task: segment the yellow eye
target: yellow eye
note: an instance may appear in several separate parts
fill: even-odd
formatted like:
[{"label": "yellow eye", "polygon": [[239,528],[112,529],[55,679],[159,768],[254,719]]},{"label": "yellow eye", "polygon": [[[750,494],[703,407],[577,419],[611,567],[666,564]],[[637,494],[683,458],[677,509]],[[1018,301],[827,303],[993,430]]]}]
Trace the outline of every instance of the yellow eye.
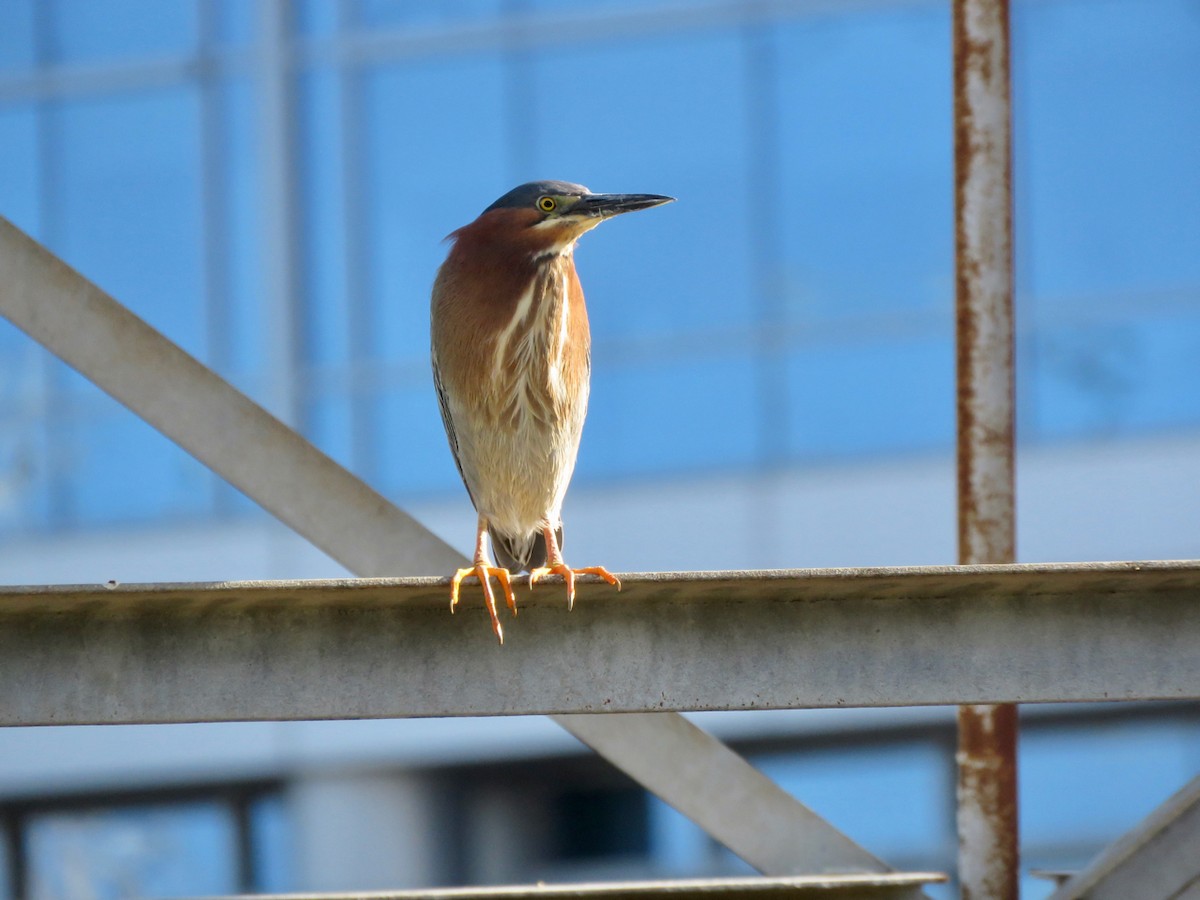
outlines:
[{"label": "yellow eye", "polygon": [[542,196],[537,202],[538,208],[544,212],[551,212],[555,210],[557,206],[557,203],[555,199],[549,196]]}]

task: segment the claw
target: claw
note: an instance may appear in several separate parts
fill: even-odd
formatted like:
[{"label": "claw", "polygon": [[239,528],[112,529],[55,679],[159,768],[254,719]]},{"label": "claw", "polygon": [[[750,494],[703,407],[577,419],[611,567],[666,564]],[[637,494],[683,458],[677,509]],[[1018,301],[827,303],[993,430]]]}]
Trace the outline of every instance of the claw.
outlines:
[{"label": "claw", "polygon": [[512,590],[509,571],[505,568],[487,565],[481,563],[471,567],[457,570],[451,584],[450,610],[453,614],[459,601],[460,585],[464,578],[477,577],[483,589],[486,608],[489,614],[493,631],[502,645],[503,643],[503,632],[497,615],[495,599],[489,580],[489,576],[496,576],[504,592],[507,605],[515,617],[517,610],[515,596]]},{"label": "claw", "polygon": [[539,567],[530,572],[529,581],[531,589],[539,578],[552,574],[558,574],[563,577],[567,587],[568,595],[568,609],[572,610],[575,596],[575,576],[585,574],[595,575],[621,590],[621,584],[618,578],[610,573],[602,566],[587,567],[572,569],[564,563],[558,563],[547,566]]}]

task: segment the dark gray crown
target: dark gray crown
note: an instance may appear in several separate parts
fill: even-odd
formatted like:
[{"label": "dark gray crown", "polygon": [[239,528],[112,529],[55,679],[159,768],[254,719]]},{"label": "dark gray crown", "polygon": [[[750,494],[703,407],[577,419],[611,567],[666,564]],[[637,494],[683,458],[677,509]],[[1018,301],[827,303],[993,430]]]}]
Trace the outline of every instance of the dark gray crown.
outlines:
[{"label": "dark gray crown", "polygon": [[511,208],[532,207],[538,198],[545,195],[564,195],[581,196],[589,193],[588,189],[582,185],[560,181],[546,180],[526,183],[514,188],[491,204],[484,212],[502,208]]}]

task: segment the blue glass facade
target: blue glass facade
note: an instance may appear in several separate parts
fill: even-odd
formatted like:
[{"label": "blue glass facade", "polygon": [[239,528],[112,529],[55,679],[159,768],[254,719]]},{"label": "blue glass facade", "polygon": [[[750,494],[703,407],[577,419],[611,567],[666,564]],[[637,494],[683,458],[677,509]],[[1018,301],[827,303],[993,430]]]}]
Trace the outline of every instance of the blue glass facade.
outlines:
[{"label": "blue glass facade", "polygon": [[0,855],[0,897],[74,898],[87,895],[102,900],[145,896],[166,897],[234,894],[252,890],[281,892],[290,885],[296,862],[293,839],[280,791],[234,785],[209,790],[125,796],[109,794],[5,805],[5,852],[20,851],[20,866]]},{"label": "blue glass facade", "polygon": [[[298,386],[290,417],[322,446],[401,500],[458,491],[427,376],[427,293],[447,235],[513,183],[535,177],[566,177],[601,189],[662,191],[681,198],[675,207],[590,234],[578,251],[596,338],[593,407],[577,473],[581,483],[943,451],[952,441],[952,207],[948,9],[941,3],[893,3],[845,12],[790,10],[773,17],[700,23],[645,15],[648,3],[298,3],[282,37],[295,54],[284,126],[295,150],[290,161],[272,158],[263,104],[264,18],[249,3],[187,3],[6,0],[0,15],[0,209],[182,345],[268,404],[280,377]],[[1014,33],[1020,437],[1027,444],[1197,428],[1200,419],[1200,201],[1200,22],[1183,0],[1016,3]],[[0,529],[26,532],[231,513],[250,506],[87,384],[2,327]],[[290,309],[270,305],[272,228],[292,247]],[[268,172],[287,165],[295,219],[282,224],[269,208]],[[502,19],[528,24],[510,40],[488,30]]]}]

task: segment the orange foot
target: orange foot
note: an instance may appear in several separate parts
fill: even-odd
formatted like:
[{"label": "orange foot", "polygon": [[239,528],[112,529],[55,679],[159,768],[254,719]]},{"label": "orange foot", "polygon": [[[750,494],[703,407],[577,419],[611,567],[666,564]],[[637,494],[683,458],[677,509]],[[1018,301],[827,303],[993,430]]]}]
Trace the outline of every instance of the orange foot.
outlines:
[{"label": "orange foot", "polygon": [[470,568],[458,569],[453,578],[451,587],[450,609],[453,614],[459,601],[459,591],[462,580],[467,577],[475,577],[479,579],[483,589],[486,607],[490,617],[493,630],[500,643],[503,644],[503,632],[497,614],[495,600],[489,581],[489,576],[495,576],[499,581],[504,591],[507,605],[515,617],[517,610],[515,598],[510,581],[510,572],[504,568],[479,563]]},{"label": "orange foot", "polygon": [[562,562],[536,568],[530,572],[529,579],[531,589],[540,578],[550,574],[560,574],[566,582],[568,593],[568,610],[572,609],[575,595],[575,575],[589,574],[598,576],[610,584],[616,586],[618,591],[622,588],[619,579],[601,566],[578,568],[572,569]]}]

